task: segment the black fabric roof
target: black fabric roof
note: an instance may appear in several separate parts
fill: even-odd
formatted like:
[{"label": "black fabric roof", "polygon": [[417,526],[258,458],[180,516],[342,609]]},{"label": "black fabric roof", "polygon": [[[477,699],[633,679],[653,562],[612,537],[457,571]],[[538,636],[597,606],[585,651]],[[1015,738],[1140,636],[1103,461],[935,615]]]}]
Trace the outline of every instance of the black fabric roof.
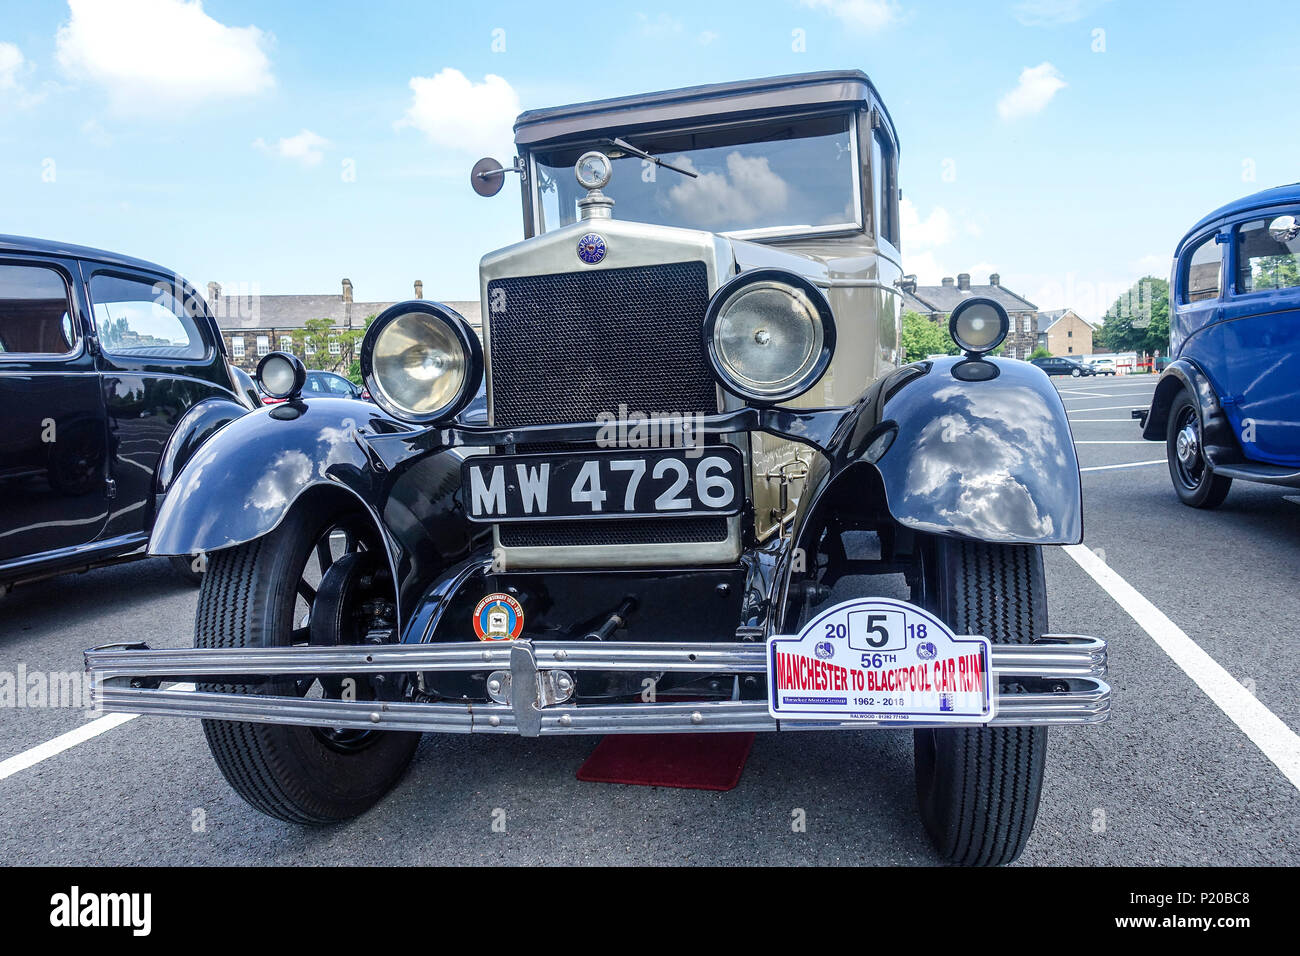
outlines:
[{"label": "black fabric roof", "polygon": [[526,147],[601,133],[623,133],[685,121],[711,122],[761,116],[770,112],[877,102],[892,135],[897,139],[890,116],[870,79],[860,70],[818,72],[691,87],[523,112],[514,125],[516,145]]}]

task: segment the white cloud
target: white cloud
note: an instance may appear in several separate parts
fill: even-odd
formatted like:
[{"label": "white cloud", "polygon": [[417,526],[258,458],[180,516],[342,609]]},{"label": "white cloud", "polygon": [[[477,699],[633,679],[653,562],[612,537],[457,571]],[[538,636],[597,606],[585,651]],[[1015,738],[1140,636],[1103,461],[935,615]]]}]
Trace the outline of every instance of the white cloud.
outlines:
[{"label": "white cloud", "polygon": [[[688,215],[691,223],[701,228],[751,228],[785,211],[789,200],[789,185],[769,167],[768,157],[744,157],[737,151],[726,156],[726,173],[706,172],[693,179],[685,179],[668,190],[671,201]],[[693,171],[695,167],[687,156],[675,158],[675,163]]]},{"label": "white cloud", "polygon": [[56,54],[59,63],[70,75],[103,86],[117,110],[137,112],[157,112],[161,106],[191,106],[204,101],[256,94],[275,85],[267,52],[273,39],[255,26],[229,27],[205,14],[201,0],[69,0],[70,19],[58,29]]},{"label": "white cloud", "polygon": [[945,208],[937,206],[932,209],[928,217],[923,220],[911,200],[904,197],[900,202],[901,239],[908,250],[928,248],[946,244],[954,238],[954,228],[952,218]]},{"label": "white cloud", "polygon": [[317,166],[323,159],[324,151],[330,144],[329,140],[307,129],[303,129],[300,133],[290,137],[281,138],[276,144],[268,145],[261,137],[254,141],[253,147],[278,155],[283,158],[295,160],[307,166]]},{"label": "white cloud", "polygon": [[1013,14],[1020,23],[1027,26],[1054,26],[1076,22],[1088,13],[1109,0],[1021,0],[1012,7]]},{"label": "white cloud", "polygon": [[901,15],[900,6],[893,0],[801,0],[801,4],[806,7],[827,12],[849,26],[868,33],[876,32],[897,21]]},{"label": "white cloud", "polygon": [[521,111],[518,95],[506,80],[494,74],[487,74],[482,83],[473,83],[457,69],[445,68],[432,77],[412,77],[409,83],[414,97],[404,117],[396,124],[398,128],[410,126],[422,131],[431,142],[441,146],[480,154],[508,150],[513,157],[513,121]]},{"label": "white cloud", "polygon": [[1059,71],[1048,61],[1033,67],[1022,69],[1017,86],[998,101],[998,111],[1003,120],[1010,120],[1038,113],[1046,107],[1057,92],[1067,85]]},{"label": "white cloud", "polygon": [[16,90],[19,86],[19,78],[25,62],[25,58],[18,46],[10,42],[0,42],[0,91]]},{"label": "white cloud", "polygon": [[685,30],[683,21],[666,13],[661,13],[653,19],[643,12],[637,12],[636,17],[639,32],[644,36],[654,38],[663,38],[680,34]]},{"label": "white cloud", "polygon": [[721,36],[716,32],[708,30],[700,32],[697,36],[698,42],[702,45],[709,45]]}]

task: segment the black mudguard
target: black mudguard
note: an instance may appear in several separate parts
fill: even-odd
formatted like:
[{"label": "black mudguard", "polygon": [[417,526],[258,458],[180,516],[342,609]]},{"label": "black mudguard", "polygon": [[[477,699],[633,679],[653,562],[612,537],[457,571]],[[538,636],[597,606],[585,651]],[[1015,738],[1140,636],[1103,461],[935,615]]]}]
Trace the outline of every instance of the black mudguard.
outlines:
[{"label": "black mudguard", "polygon": [[[149,544],[150,555],[189,555],[209,553],[252,541],[275,529],[298,500],[323,485],[350,496],[370,514],[387,547],[389,563],[398,586],[399,615],[413,603],[429,580],[447,564],[465,558],[476,543],[460,499],[461,460],[476,449],[430,448],[400,440],[417,432],[382,413],[374,404],[346,399],[312,398],[251,412],[225,424],[194,450],[166,490]],[[376,444],[384,444],[384,455],[376,451]]]},{"label": "black mudguard", "polygon": [[873,488],[882,493],[885,509],[897,524],[915,531],[992,542],[1047,545],[1079,543],[1083,537],[1080,470],[1064,405],[1048,377],[1034,365],[1017,360],[944,358],[904,367],[876,384],[861,403],[855,420],[846,423],[842,439],[831,448],[827,466],[810,481],[811,500],[800,504],[810,515],[831,502],[865,497]]},{"label": "black mudguard", "polygon": [[1162,374],[1152,398],[1152,402],[1144,423],[1142,435],[1148,440],[1166,442],[1168,418],[1173,403],[1179,392],[1186,391],[1194,397],[1200,408],[1202,442],[1202,450],[1211,467],[1239,463],[1245,459],[1231,424],[1209,377],[1201,367],[1189,359],[1181,358],[1171,363]]}]

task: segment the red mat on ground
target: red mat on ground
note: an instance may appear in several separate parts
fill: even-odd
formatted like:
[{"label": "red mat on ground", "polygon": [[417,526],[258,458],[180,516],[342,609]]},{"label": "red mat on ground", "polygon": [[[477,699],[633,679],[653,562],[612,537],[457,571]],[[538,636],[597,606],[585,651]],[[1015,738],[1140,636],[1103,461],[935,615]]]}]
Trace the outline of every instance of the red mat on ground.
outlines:
[{"label": "red mat on ground", "polygon": [[738,784],[754,739],[754,733],[716,733],[613,735],[604,737],[576,774],[581,781],[725,791],[732,789]]}]

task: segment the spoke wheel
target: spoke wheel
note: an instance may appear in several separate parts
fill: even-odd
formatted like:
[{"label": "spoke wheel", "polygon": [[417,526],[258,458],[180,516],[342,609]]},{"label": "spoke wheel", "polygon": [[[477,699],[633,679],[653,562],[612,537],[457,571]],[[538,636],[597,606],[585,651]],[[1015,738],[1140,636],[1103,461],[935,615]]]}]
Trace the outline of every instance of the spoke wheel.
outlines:
[{"label": "spoke wheel", "polygon": [[1214,508],[1224,502],[1232,480],[1215,474],[1204,453],[1202,425],[1198,406],[1192,397],[1184,390],[1174,402],[1170,410],[1167,428],[1167,456],[1170,475],[1175,491],[1184,503],[1196,508]]},{"label": "spoke wheel", "polygon": [[[195,642],[197,647],[252,647],[360,644],[393,632],[393,587],[376,532],[364,513],[347,511],[330,514],[303,505],[290,512],[276,529],[260,539],[212,554],[200,593]],[[240,796],[261,812],[296,823],[323,824],[354,817],[378,801],[400,778],[418,745],[419,733],[204,720],[204,732],[218,767]],[[385,685],[374,675],[350,677],[278,678],[258,683],[200,684],[198,689],[234,695],[247,694],[361,700],[402,697],[404,683],[387,674]]]}]

